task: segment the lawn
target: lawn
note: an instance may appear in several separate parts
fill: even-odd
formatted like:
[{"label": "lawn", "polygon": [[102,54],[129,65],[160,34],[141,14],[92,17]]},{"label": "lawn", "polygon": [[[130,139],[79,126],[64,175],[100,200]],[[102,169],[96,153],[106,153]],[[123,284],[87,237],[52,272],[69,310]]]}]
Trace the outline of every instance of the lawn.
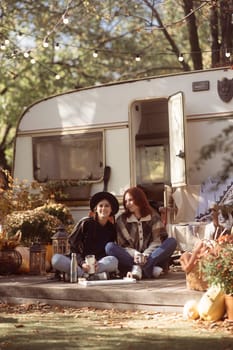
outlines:
[{"label": "lawn", "polygon": [[0,349],[22,350],[63,349],[92,349],[104,350],[111,349],[126,350],[153,349],[192,350],[196,349],[227,350],[233,350],[233,323],[226,321],[213,322],[184,320],[182,314],[141,311],[130,311],[102,310],[90,308],[68,308],[38,303],[14,306],[4,304],[0,304]]}]

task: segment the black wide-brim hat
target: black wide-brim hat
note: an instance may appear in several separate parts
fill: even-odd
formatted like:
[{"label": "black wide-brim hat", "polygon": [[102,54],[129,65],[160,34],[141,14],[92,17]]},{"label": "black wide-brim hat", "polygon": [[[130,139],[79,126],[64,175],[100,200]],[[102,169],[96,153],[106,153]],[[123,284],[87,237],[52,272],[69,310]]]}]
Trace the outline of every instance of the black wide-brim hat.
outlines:
[{"label": "black wide-brim hat", "polygon": [[100,201],[105,199],[110,203],[112,210],[112,214],[114,215],[118,212],[119,208],[119,205],[118,201],[115,196],[108,192],[104,191],[100,192],[99,192],[95,194],[94,194],[90,200],[90,208],[93,212],[96,206]]}]

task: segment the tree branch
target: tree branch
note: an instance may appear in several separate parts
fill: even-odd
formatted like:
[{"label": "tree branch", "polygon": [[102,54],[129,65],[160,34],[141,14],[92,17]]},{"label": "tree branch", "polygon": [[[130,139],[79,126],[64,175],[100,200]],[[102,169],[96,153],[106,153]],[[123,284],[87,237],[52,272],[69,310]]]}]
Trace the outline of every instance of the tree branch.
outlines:
[{"label": "tree branch", "polygon": [[[167,30],[164,26],[160,16],[156,9],[150,4],[148,0],[143,0],[144,3],[150,8],[159,24],[159,25],[163,30],[163,32],[167,40],[171,46],[172,48],[172,50],[176,55],[178,57],[180,53],[180,51],[175,42],[169,34]],[[181,64],[183,66],[183,70],[186,71],[190,71],[191,69],[189,65],[184,61],[182,61]]]}]

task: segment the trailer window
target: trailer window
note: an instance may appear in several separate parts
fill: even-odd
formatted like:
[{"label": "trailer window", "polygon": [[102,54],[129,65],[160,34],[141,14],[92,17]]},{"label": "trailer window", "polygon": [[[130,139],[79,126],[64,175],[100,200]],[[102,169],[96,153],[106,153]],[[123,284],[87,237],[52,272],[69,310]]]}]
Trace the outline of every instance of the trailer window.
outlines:
[{"label": "trailer window", "polygon": [[42,182],[52,180],[89,180],[91,181],[100,180],[103,175],[103,136],[102,132],[97,132],[93,133],[89,133],[66,135],[39,137],[33,137],[33,145],[34,177],[37,181]]},{"label": "trailer window", "polygon": [[141,183],[145,184],[152,183],[158,183],[163,182],[168,180],[169,171],[168,166],[168,147],[164,145],[159,145],[151,146],[143,145],[138,147],[137,148],[137,183]]}]

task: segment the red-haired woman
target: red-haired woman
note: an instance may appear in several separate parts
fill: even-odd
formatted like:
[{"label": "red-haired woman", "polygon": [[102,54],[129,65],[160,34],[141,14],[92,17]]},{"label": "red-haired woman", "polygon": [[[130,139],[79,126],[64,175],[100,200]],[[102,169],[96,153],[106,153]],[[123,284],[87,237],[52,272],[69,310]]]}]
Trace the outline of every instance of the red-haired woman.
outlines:
[{"label": "red-haired woman", "polygon": [[[119,264],[119,269],[122,271],[132,271],[133,277],[140,279],[141,276],[147,278],[158,277],[158,271],[161,271],[167,264],[177,245],[176,239],[169,237],[158,213],[151,207],[143,190],[137,187],[133,187],[126,190],[123,196],[123,203],[125,211],[116,219],[117,229],[117,240],[118,244],[111,242],[106,245],[106,254],[117,257]],[[137,265],[138,254],[140,254],[140,263]]]}]

